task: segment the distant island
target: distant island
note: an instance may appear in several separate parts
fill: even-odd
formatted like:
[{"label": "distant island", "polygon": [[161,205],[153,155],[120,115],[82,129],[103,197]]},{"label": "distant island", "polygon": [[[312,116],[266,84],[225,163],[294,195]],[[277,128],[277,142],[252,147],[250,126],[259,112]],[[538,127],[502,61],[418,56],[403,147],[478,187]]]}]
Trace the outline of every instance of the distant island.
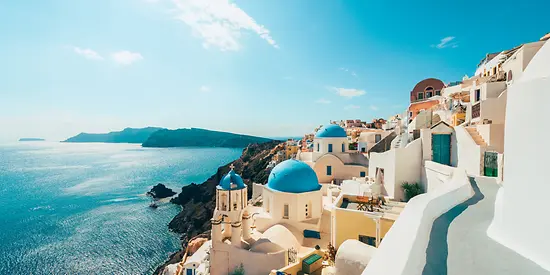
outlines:
[{"label": "distant island", "polygon": [[148,127],[146,128],[126,128],[121,131],[117,131],[106,133],[81,133],[62,142],[91,142],[114,143],[142,143],[146,141],[153,133],[162,129],[157,127]]},{"label": "distant island", "polygon": [[45,139],[39,138],[20,138],[19,141],[21,142],[36,141],[45,141]]},{"label": "distant island", "polygon": [[154,132],[142,145],[144,147],[221,147],[244,148],[253,143],[263,143],[271,141],[271,139],[259,137],[238,134],[194,128],[187,129],[170,130],[164,129]]}]

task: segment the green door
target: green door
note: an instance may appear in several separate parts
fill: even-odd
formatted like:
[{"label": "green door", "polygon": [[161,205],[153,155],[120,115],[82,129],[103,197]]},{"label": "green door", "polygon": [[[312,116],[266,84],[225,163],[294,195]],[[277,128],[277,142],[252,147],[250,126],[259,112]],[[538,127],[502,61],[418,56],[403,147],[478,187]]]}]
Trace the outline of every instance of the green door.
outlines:
[{"label": "green door", "polygon": [[496,152],[485,152],[484,157],[484,175],[486,176],[493,177],[497,177],[498,175],[498,153]]},{"label": "green door", "polygon": [[433,161],[442,164],[450,166],[450,161],[451,145],[450,147],[451,139],[451,134],[432,134],[432,145]]}]

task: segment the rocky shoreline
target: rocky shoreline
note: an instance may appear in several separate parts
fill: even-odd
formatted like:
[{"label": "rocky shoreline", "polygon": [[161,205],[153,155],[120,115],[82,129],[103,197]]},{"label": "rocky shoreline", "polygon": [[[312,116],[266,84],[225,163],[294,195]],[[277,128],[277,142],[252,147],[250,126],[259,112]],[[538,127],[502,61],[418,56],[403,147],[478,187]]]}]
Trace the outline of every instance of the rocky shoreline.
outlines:
[{"label": "rocky shoreline", "polygon": [[235,167],[234,169],[243,179],[249,190],[248,193],[250,199],[252,192],[252,183],[266,183],[270,171],[266,168],[269,162],[277,151],[281,149],[279,145],[282,141],[271,141],[266,143],[256,144],[251,144],[244,149],[240,158],[217,169],[216,173],[207,180],[201,184],[192,183],[183,187],[181,192],[176,197],[172,198],[171,202],[182,206],[182,210],[171,221],[168,226],[171,231],[181,234],[182,249],[171,255],[167,261],[156,269],[154,274],[161,274],[165,266],[181,261],[187,244],[190,239],[196,236],[201,235],[206,238],[210,238],[209,231],[211,227],[210,220],[213,214],[215,203],[215,189],[222,177],[229,172],[231,163]]}]

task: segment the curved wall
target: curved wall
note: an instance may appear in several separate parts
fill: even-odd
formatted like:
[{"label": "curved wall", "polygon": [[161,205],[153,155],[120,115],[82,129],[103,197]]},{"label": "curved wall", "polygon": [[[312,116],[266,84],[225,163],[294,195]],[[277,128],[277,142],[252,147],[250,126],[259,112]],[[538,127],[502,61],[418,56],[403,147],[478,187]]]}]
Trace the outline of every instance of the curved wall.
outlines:
[{"label": "curved wall", "polygon": [[433,221],[438,217],[453,207],[473,196],[474,192],[472,189],[465,171],[462,169],[454,169],[452,178],[449,182],[430,192],[417,196],[410,200],[400,216],[386,235],[383,241],[377,251],[375,256],[369,263],[362,274],[367,275],[381,274],[388,275],[400,275],[404,274],[417,275],[421,274],[426,262],[426,250]]}]

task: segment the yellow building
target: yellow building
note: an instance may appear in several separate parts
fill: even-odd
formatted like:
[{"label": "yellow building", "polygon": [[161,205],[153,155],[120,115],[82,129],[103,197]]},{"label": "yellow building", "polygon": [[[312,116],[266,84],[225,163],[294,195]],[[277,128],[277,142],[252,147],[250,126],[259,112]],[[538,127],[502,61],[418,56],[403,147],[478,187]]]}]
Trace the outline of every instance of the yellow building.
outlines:
[{"label": "yellow building", "polygon": [[373,246],[377,247],[391,227],[405,206],[405,203],[388,201],[384,207],[375,207],[374,213],[366,210],[365,197],[343,194],[338,197],[335,203],[335,207],[332,212],[331,241],[336,249],[345,241],[349,239],[354,239]]},{"label": "yellow building", "polygon": [[286,144],[285,149],[286,155],[286,159],[289,159],[293,157],[291,156],[295,156],[300,148],[300,147],[298,142],[292,142],[288,141]]}]

